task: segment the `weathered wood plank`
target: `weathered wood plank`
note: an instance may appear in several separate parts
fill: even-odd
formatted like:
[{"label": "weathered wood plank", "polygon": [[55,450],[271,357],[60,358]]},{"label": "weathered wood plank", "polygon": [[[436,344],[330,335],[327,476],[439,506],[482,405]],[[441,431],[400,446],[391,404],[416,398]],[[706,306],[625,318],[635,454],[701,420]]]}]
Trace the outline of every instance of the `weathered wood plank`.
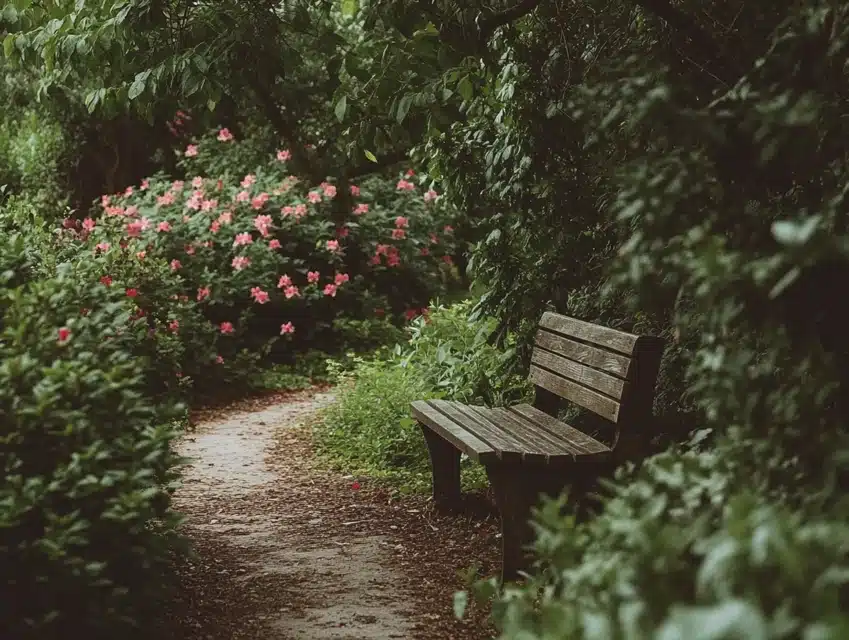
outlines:
[{"label": "weathered wood plank", "polygon": [[551,457],[565,457],[573,458],[581,452],[574,448],[569,442],[542,429],[537,425],[521,416],[511,412],[505,408],[492,408],[491,413],[495,419],[500,419],[505,426],[525,433],[536,440],[539,446]]},{"label": "weathered wood plank", "polygon": [[493,414],[491,409],[479,406],[461,405],[463,412],[473,417],[480,423],[486,424],[490,429],[497,430],[503,433],[508,437],[515,440],[523,453],[523,459],[547,460],[548,456],[548,452],[531,436],[519,429],[511,428],[510,424],[505,424]]},{"label": "weathered wood plank", "polygon": [[411,404],[411,410],[414,418],[437,433],[473,459],[482,461],[496,459],[496,452],[492,447],[464,429],[431,406],[425,401],[416,401]]},{"label": "weathered wood plank", "polygon": [[541,329],[535,335],[535,344],[540,347],[569,359],[608,373],[623,379],[628,378],[631,359],[627,356],[574,341],[560,335]]},{"label": "weathered wood plank", "polygon": [[590,323],[550,312],[545,312],[540,322],[540,326],[572,338],[598,345],[627,355],[631,354],[639,336],[632,334]]},{"label": "weathered wood plank", "polygon": [[486,432],[494,432],[511,443],[512,451],[520,453],[523,458],[529,455],[543,455],[543,452],[536,447],[532,440],[528,441],[522,434],[518,434],[509,429],[506,429],[488,416],[477,411],[475,407],[454,402],[454,407],[464,418],[467,422],[463,423],[476,435],[481,428]]},{"label": "weathered wood plank", "polygon": [[509,408],[509,411],[535,423],[541,428],[569,442],[575,449],[579,450],[581,455],[592,455],[610,453],[610,448],[586,434],[528,404],[520,404]]},{"label": "weathered wood plank", "polygon": [[531,364],[529,378],[532,382],[569,400],[613,422],[618,422],[620,403],[597,392],[589,389],[560,376],[549,372]]},{"label": "weathered wood plank", "polygon": [[499,458],[507,461],[520,459],[525,454],[526,446],[500,429],[491,426],[462,410],[464,408],[461,404],[442,400],[431,400],[430,405],[478,439],[488,444],[496,453]]},{"label": "weathered wood plank", "polygon": [[541,367],[563,376],[620,401],[626,382],[621,379],[537,347],[532,352],[532,362]]}]

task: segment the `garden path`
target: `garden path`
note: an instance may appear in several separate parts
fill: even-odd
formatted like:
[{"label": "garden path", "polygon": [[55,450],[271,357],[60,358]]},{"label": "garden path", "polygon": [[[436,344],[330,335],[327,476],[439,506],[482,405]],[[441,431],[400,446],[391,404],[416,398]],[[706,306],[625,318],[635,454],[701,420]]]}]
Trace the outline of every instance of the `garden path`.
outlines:
[{"label": "garden path", "polygon": [[466,623],[451,619],[451,593],[461,585],[455,575],[470,550],[491,559],[496,522],[489,516],[442,518],[430,514],[424,499],[399,502],[378,489],[359,488],[353,479],[315,468],[308,423],[335,398],[331,390],[311,390],[243,401],[229,407],[203,411],[193,417],[194,428],[179,441],[179,452],[188,458],[181,485],[175,495],[175,508],[187,518],[182,528],[196,554],[178,567],[180,587],[172,606],[178,640],[290,640],[426,638],[477,638],[490,636],[480,613]]}]

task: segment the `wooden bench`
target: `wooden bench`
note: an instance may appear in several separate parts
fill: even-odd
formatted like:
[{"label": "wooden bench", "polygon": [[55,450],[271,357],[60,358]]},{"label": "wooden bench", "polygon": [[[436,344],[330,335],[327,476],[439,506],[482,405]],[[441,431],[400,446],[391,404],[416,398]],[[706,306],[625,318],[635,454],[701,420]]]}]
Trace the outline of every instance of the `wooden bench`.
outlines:
[{"label": "wooden bench", "polygon": [[[633,456],[646,443],[663,343],[659,338],[626,333],[546,311],[542,318],[536,335],[529,378],[535,385],[535,403],[502,408],[488,408],[441,400],[412,402],[412,414],[421,426],[429,452],[432,469],[433,500],[437,508],[452,509],[460,504],[460,453],[465,453],[485,466],[502,519],[502,581],[514,580],[532,561],[525,546],[532,541],[531,510],[542,494],[557,495],[568,485],[571,497],[589,488],[602,470]],[[611,427],[612,438],[605,444],[556,418],[563,398],[593,412]]]}]

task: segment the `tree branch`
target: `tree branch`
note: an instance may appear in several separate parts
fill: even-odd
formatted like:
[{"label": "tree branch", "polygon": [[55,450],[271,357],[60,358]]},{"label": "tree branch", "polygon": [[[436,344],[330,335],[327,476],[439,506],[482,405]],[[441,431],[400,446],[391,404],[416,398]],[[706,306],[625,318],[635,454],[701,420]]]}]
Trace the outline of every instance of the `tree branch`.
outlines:
[{"label": "tree branch", "polygon": [[487,42],[497,28],[510,23],[532,12],[541,4],[543,0],[522,0],[510,8],[493,14],[484,19],[479,21],[478,26],[479,32],[482,42]]},{"label": "tree branch", "polygon": [[671,4],[666,0],[633,0],[635,4],[647,12],[666,22],[670,27],[686,37],[704,60],[709,60],[717,64],[710,71],[728,85],[733,85],[742,73],[731,60],[726,57],[720,47],[708,33],[690,16]]}]

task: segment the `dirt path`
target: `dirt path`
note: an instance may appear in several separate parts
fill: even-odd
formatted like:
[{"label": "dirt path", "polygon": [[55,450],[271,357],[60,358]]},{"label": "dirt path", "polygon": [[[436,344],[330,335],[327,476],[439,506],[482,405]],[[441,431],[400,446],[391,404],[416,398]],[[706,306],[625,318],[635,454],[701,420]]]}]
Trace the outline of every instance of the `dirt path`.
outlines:
[{"label": "dirt path", "polygon": [[384,492],[315,468],[307,425],[319,409],[333,401],[333,393],[310,391],[240,403],[225,411],[213,410],[201,415],[195,431],[188,433],[179,443],[180,453],[191,460],[183,471],[183,484],[175,495],[175,508],[187,517],[182,532],[192,541],[195,556],[180,568],[181,583],[174,614],[180,620],[174,638],[213,640],[291,640],[426,638],[491,638],[481,611],[469,623],[452,620],[451,593],[462,586],[455,572],[475,562],[494,569],[497,523],[489,513],[449,518],[435,516],[421,498],[395,502]]}]

